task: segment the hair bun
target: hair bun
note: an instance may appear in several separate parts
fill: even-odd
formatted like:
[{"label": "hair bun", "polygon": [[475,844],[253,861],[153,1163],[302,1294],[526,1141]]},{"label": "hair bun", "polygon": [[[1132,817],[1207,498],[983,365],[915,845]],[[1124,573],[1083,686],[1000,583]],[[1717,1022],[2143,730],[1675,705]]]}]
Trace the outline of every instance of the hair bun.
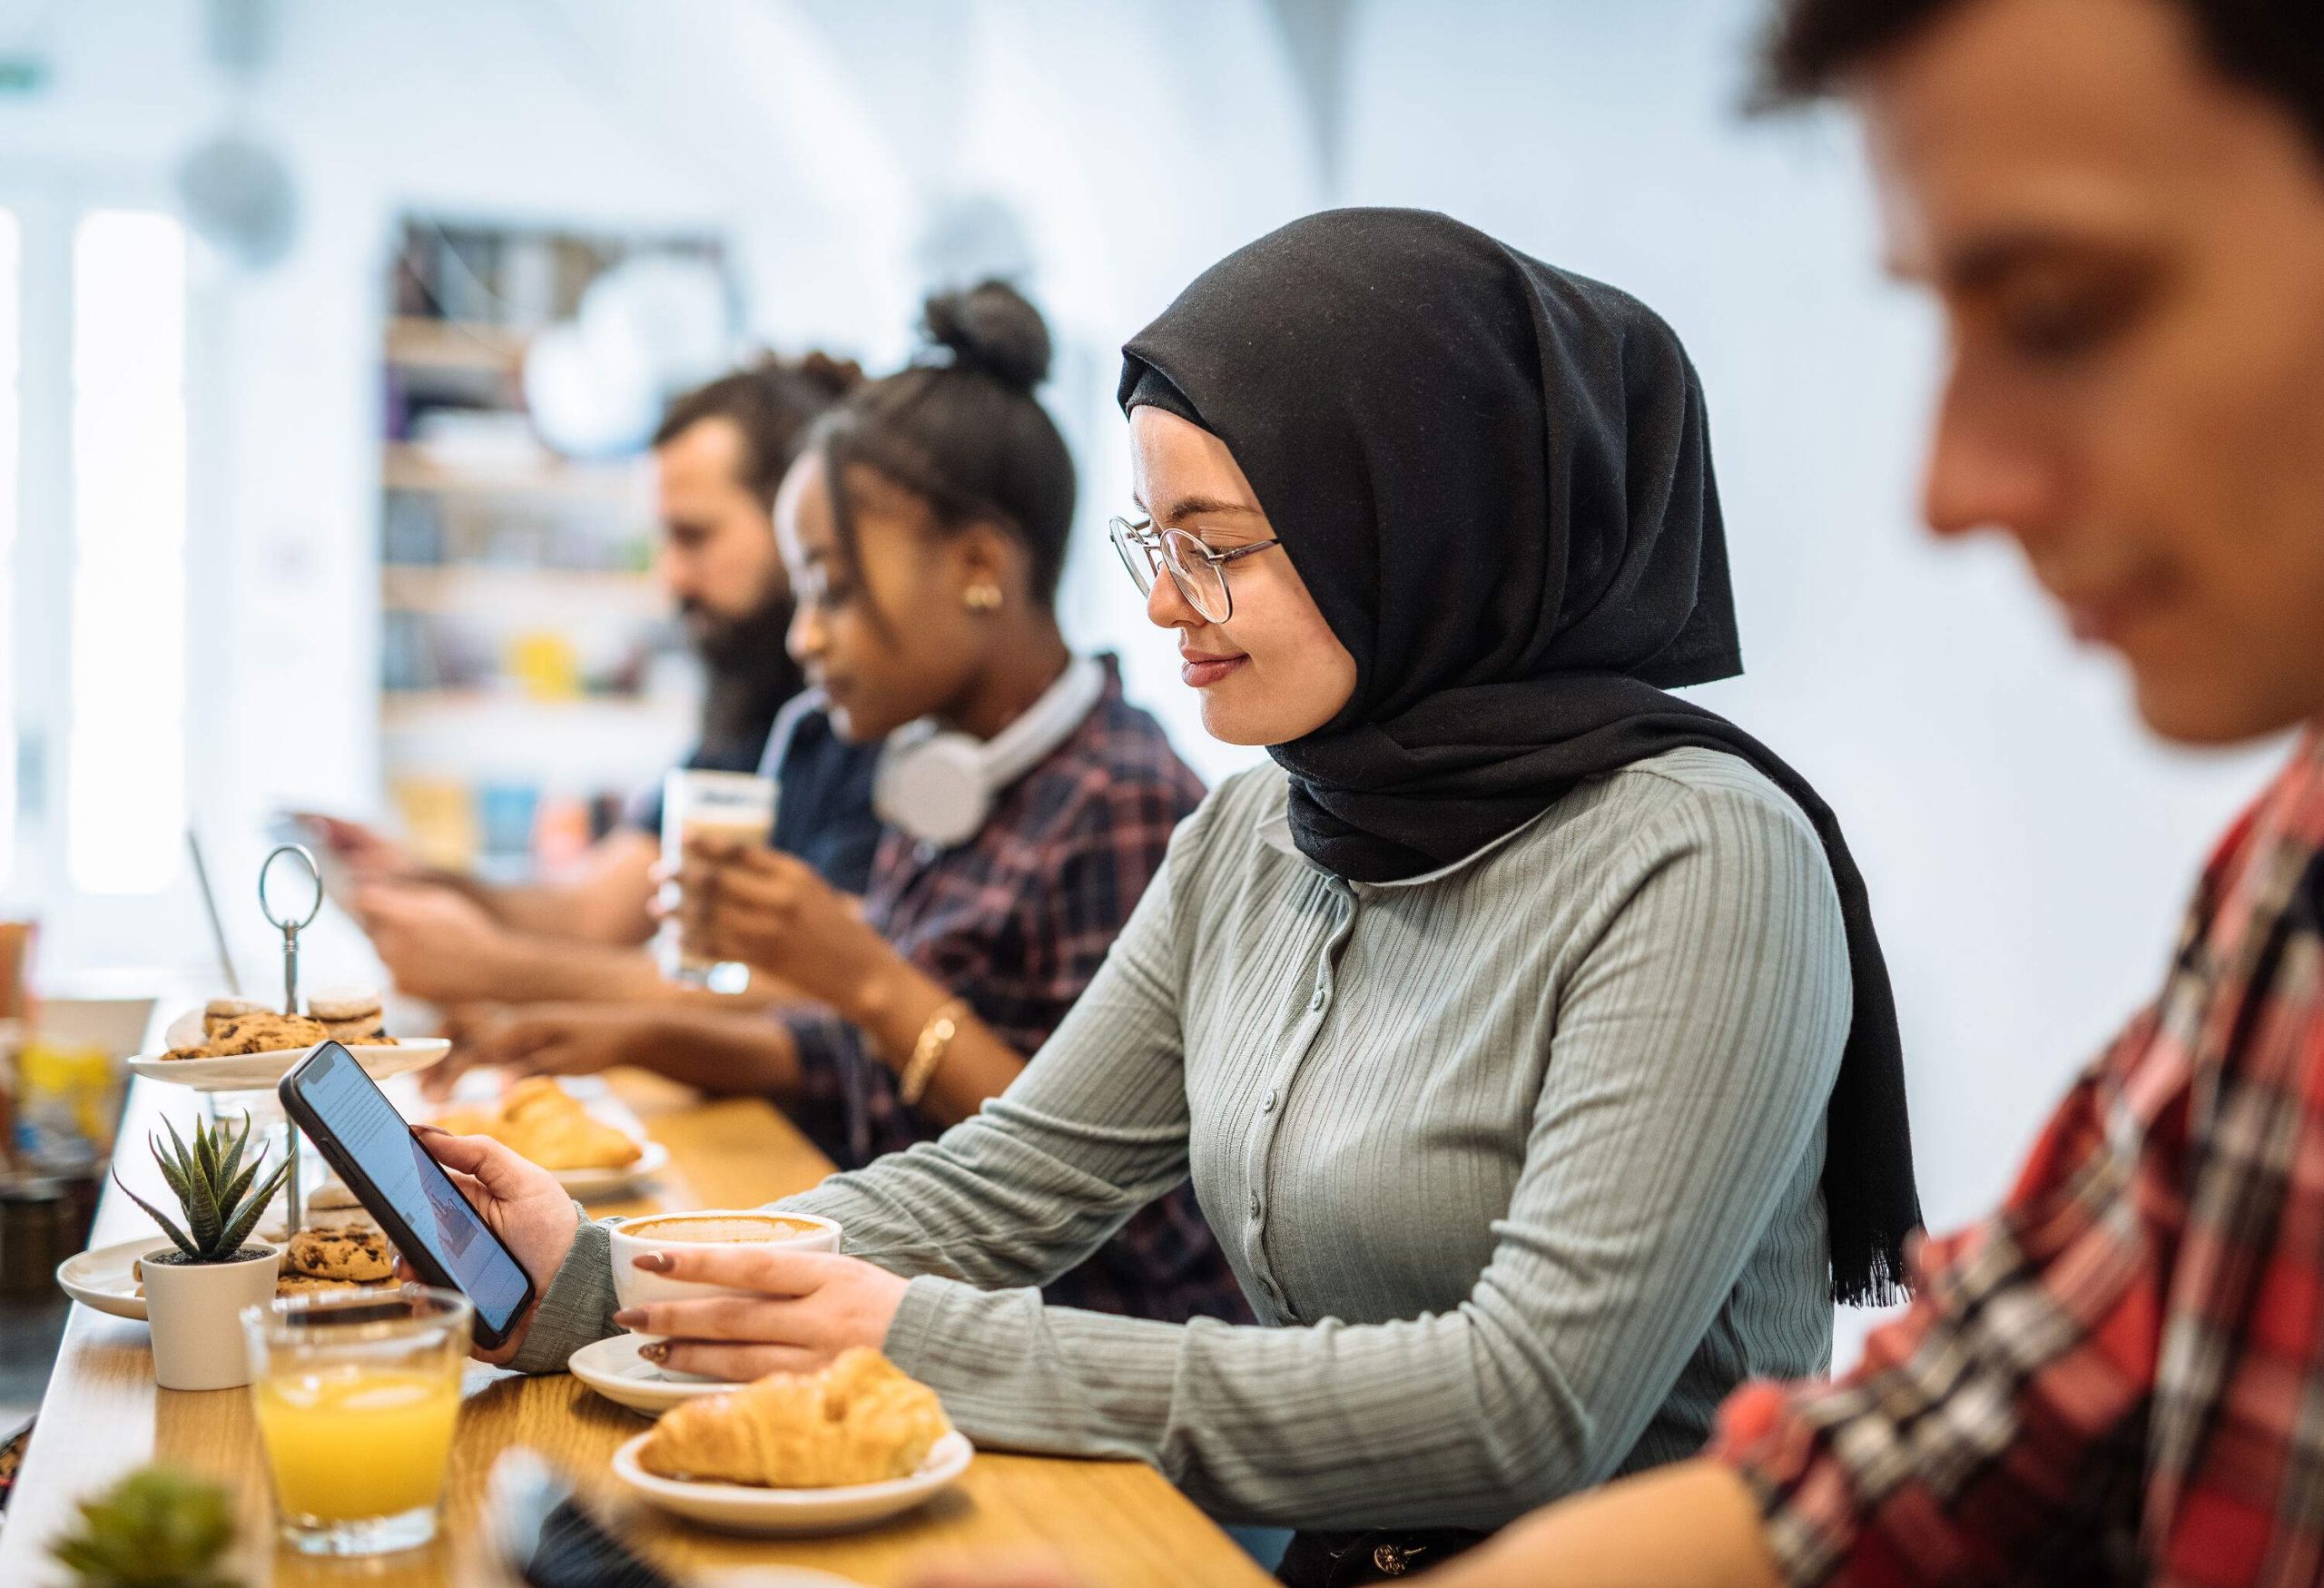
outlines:
[{"label": "hair bun", "polygon": [[923,326],[930,341],[950,351],[954,367],[982,373],[1028,396],[1048,377],[1051,360],[1051,340],[1042,315],[1016,289],[999,280],[989,280],[964,291],[935,294],[925,301]]}]

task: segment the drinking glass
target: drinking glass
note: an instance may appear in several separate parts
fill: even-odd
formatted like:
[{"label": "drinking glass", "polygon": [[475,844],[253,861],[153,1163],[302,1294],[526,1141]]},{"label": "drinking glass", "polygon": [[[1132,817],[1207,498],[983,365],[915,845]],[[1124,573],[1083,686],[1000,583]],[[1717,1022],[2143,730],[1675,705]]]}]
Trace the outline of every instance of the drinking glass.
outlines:
[{"label": "drinking glass", "polygon": [[403,1287],[286,1297],[242,1311],[256,1414],[267,1449],[282,1537],[302,1553],[367,1555],[418,1547],[435,1536],[470,1334],[471,1306],[454,1291],[406,1284]]},{"label": "drinking glass", "polygon": [[[773,780],[748,774],[679,769],[667,773],[665,782],[662,837],[664,867],[674,878],[690,838],[724,837],[762,846],[771,841],[778,790]],[[674,981],[724,991],[740,990],[734,983],[748,979],[743,966],[728,971],[711,961],[684,952],[678,921],[674,914],[664,921],[655,944],[664,976]],[[680,898],[675,879],[664,888],[664,903],[674,911]]]}]

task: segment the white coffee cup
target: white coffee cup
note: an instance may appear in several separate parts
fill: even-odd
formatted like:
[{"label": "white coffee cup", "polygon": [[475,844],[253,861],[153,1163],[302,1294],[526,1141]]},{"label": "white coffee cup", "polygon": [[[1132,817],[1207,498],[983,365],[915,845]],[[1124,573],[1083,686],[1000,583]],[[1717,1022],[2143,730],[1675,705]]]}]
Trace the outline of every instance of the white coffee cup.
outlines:
[{"label": "white coffee cup", "polygon": [[[638,1267],[634,1259],[647,1253],[664,1251],[740,1250],[839,1251],[842,1227],[835,1221],[817,1215],[756,1209],[713,1209],[651,1214],[608,1220],[611,1265],[616,1298],[624,1309],[658,1302],[724,1296],[751,1296],[760,1294],[747,1289],[679,1279]],[[732,1235],[710,1236],[711,1220],[800,1226],[795,1233],[772,1233],[764,1239]],[[662,1373],[672,1378],[698,1382],[703,1376],[664,1368]],[[697,1238],[690,1238],[686,1226],[692,1222],[701,1226]]]}]

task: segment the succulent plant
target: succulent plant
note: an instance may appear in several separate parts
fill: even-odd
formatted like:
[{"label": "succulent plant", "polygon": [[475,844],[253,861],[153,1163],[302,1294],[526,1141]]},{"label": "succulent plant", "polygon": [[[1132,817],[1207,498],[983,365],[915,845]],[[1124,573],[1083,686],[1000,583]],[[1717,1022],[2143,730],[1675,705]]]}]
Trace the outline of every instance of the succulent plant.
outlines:
[{"label": "succulent plant", "polygon": [[181,1205],[186,1222],[182,1228],[123,1184],[121,1189],[155,1218],[189,1263],[213,1264],[233,1261],[290,1167],[287,1158],[261,1185],[252,1188],[264,1157],[263,1147],[243,1162],[252,1129],[246,1111],[238,1135],[223,1121],[194,1124],[191,1149],[165,1119],[171,1144],[165,1148],[157,1136],[148,1140],[163,1177]]},{"label": "succulent plant", "polygon": [[164,1465],[140,1468],[107,1492],[80,1503],[81,1527],[51,1545],[51,1553],[86,1588],[237,1588],[236,1581],[222,1573],[218,1563],[234,1537],[233,1512],[226,1493],[220,1487]]}]

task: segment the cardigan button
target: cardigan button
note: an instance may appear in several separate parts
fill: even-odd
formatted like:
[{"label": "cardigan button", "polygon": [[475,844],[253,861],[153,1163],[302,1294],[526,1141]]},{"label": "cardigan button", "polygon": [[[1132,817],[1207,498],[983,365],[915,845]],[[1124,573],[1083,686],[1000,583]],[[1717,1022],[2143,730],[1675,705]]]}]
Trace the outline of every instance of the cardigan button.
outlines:
[{"label": "cardigan button", "polygon": [[1385,1577],[1400,1577],[1408,1573],[1411,1569],[1411,1557],[1415,1552],[1395,1544],[1384,1543],[1375,1547],[1372,1554],[1373,1567]]}]

